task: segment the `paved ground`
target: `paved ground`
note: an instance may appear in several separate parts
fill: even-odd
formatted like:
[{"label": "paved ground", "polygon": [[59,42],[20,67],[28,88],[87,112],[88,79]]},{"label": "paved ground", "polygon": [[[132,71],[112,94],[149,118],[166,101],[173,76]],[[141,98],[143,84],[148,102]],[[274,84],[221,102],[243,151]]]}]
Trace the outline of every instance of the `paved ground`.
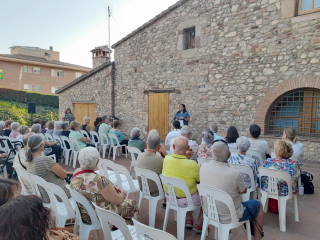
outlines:
[{"label": "paved ground", "polygon": [[[280,232],[279,225],[279,215],[268,212],[264,215],[265,217],[264,229],[265,235],[264,240],[313,240],[320,239],[320,181],[320,163],[302,162],[303,164],[302,170],[312,173],[314,177],[315,194],[309,195],[298,196],[299,212],[300,222],[294,222],[293,200],[289,200],[287,204],[286,218],[287,222],[287,229],[286,233]],[[156,214],[156,222],[155,227],[162,230],[165,211],[161,206],[161,202],[159,201]],[[143,200],[142,206],[140,210],[141,222],[148,225],[148,204],[147,200]],[[167,231],[175,236],[176,236],[176,223],[173,219],[173,211],[171,211],[169,220],[168,222]],[[246,240],[246,234],[240,228],[232,231],[235,240]],[[200,239],[200,235],[191,230],[185,230],[185,239],[192,240]],[[123,165],[129,169],[130,165],[130,160],[125,158],[117,158],[115,163]],[[214,233],[213,228],[211,225],[209,237],[206,239],[213,239]],[[74,168],[61,164],[65,169],[72,172]],[[96,239],[93,231],[90,236],[90,240]],[[102,232],[100,232],[99,240],[103,238]],[[133,178],[135,178],[134,170],[133,172]],[[130,199],[133,196],[129,196]]]}]

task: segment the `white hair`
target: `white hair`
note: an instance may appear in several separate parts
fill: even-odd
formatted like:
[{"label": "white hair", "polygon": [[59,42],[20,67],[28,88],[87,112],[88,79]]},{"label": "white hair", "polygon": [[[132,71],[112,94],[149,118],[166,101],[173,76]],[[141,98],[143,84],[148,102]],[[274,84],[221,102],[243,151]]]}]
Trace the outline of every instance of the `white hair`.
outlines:
[{"label": "white hair", "polygon": [[1,129],[5,126],[5,122],[4,121],[0,121],[0,129]]},{"label": "white hair", "polygon": [[15,122],[11,123],[11,126],[12,130],[17,130],[19,126],[20,126],[18,122]]},{"label": "white hair", "polygon": [[60,127],[60,129],[63,122],[61,121],[56,121],[55,120],[54,125],[55,130],[57,127]]},{"label": "white hair", "polygon": [[189,134],[190,133],[192,133],[192,128],[186,125],[187,126],[184,126],[181,128],[180,135],[185,136]]},{"label": "white hair", "polygon": [[151,136],[151,135],[155,135],[159,136],[159,134],[157,130],[155,129],[151,129],[153,130],[150,130],[148,135]]},{"label": "white hair", "polygon": [[248,138],[244,136],[240,137],[236,140],[236,141],[238,148],[240,152],[245,152],[243,153],[247,152],[247,151],[250,147],[250,142]]},{"label": "white hair", "polygon": [[100,157],[99,153],[97,149],[93,147],[85,147],[87,148],[83,148],[80,152],[78,158],[80,164],[80,168],[84,170],[94,170],[98,161]]},{"label": "white hair", "polygon": [[227,162],[229,157],[229,148],[227,144],[223,142],[216,142],[212,145],[211,149],[213,161],[214,160],[221,162]]},{"label": "white hair", "polygon": [[153,149],[157,149],[159,147],[161,140],[159,136],[155,135],[149,135],[148,139],[147,137],[148,148]]},{"label": "white hair", "polygon": [[131,136],[134,137],[138,138],[140,135],[140,129],[135,127],[136,128],[133,128],[131,132]]},{"label": "white hair", "polygon": [[86,120],[90,120],[90,117],[86,116],[82,119],[85,121]]}]

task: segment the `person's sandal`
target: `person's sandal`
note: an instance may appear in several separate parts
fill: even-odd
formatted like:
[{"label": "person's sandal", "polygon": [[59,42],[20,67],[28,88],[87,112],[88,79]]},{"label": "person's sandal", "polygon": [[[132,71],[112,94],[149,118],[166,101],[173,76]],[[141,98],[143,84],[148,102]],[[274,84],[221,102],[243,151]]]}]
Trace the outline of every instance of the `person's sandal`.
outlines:
[{"label": "person's sandal", "polygon": [[[196,222],[193,227],[193,230],[197,232],[198,233],[202,233],[202,229],[203,227],[202,226],[197,224]],[[208,230],[209,232],[209,228],[208,226]]]},{"label": "person's sandal", "polygon": [[193,221],[189,219],[185,221],[185,228],[192,229],[193,227]]}]

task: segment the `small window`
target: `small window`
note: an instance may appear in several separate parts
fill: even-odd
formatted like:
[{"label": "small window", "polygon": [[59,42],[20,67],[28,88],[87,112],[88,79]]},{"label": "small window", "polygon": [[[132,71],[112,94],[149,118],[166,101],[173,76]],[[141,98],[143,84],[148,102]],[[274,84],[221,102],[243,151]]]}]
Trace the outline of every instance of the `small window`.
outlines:
[{"label": "small window", "polygon": [[51,93],[55,94],[56,88],[57,87],[51,87]]},{"label": "small window", "polygon": [[34,85],[33,87],[33,91],[40,92],[41,92],[41,85]]},{"label": "small window", "polygon": [[26,73],[28,72],[28,67],[27,66],[23,66],[23,72],[27,72]]},{"label": "small window", "polygon": [[55,77],[56,75],[55,70],[53,69],[51,69],[51,77]]},{"label": "small window", "polygon": [[79,72],[76,72],[75,74],[76,78],[78,78],[82,76],[83,74]]},{"label": "small window", "polygon": [[185,29],[184,32],[184,46],[183,48],[184,50],[191,49],[195,48],[195,27],[191,27],[193,28]]},{"label": "small window", "polygon": [[57,75],[55,76],[59,77],[63,77],[63,70],[57,70],[56,73],[57,71]]},{"label": "small window", "polygon": [[301,15],[310,13],[320,11],[320,0],[298,0],[299,2],[298,15]]},{"label": "small window", "polygon": [[28,90],[28,84],[24,84],[24,90]]},{"label": "small window", "polygon": [[40,74],[40,67],[33,67],[33,73],[38,74]]}]

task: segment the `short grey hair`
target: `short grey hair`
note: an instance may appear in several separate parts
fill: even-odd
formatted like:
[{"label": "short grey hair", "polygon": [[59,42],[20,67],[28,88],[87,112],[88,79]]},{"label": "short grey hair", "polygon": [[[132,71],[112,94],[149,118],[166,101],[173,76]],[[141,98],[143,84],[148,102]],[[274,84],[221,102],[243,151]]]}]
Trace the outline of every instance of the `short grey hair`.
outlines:
[{"label": "short grey hair", "polygon": [[227,144],[223,142],[219,141],[220,142],[216,142],[212,145],[211,150],[213,160],[215,160],[221,162],[227,162],[229,157],[229,148]]},{"label": "short grey hair", "polygon": [[149,137],[147,139],[148,148],[151,149],[157,149],[159,147],[161,140],[159,136],[155,135],[149,135]]},{"label": "short grey hair", "polygon": [[84,170],[94,170],[98,161],[100,157],[99,153],[97,149],[93,147],[88,147],[81,149],[78,158],[80,164],[80,168]]},{"label": "short grey hair", "polygon": [[19,126],[20,126],[18,122],[15,122],[11,123],[11,126],[12,130],[17,130]]},{"label": "short grey hair", "polygon": [[37,134],[37,133],[41,133],[41,124],[37,123],[38,124],[33,124],[31,128],[31,132],[33,132]]},{"label": "short grey hair", "polygon": [[90,120],[90,117],[86,116],[82,119],[85,120]]},{"label": "short grey hair", "polygon": [[0,129],[1,129],[5,126],[5,122],[4,121],[0,121]]},{"label": "short grey hair", "polygon": [[159,134],[157,130],[155,129],[153,129],[149,131],[149,136],[154,135],[159,136]]},{"label": "short grey hair", "polygon": [[24,146],[27,146],[27,143],[30,136],[36,134],[34,132],[30,132],[26,134],[23,136],[23,137],[22,141]]},{"label": "short grey hair", "polygon": [[192,133],[192,128],[186,125],[187,126],[183,126],[180,131],[180,135],[185,136],[189,134],[190,133]]},{"label": "short grey hair", "polygon": [[140,129],[135,127],[135,128],[132,129],[131,134],[132,137],[138,138],[140,135],[141,130]]},{"label": "short grey hair", "polygon": [[64,122],[61,124],[61,128],[64,130],[68,128],[67,127],[69,126],[69,123],[68,122]]},{"label": "short grey hair", "polygon": [[248,138],[244,136],[240,136],[242,137],[239,137],[236,141],[238,148],[238,150],[241,152],[245,152],[243,153],[247,152],[250,147],[250,142]]},{"label": "short grey hair", "polygon": [[208,144],[212,144],[214,140],[214,135],[212,131],[208,129],[209,130],[207,130],[203,132],[202,133],[202,137],[205,143]]},{"label": "short grey hair", "polygon": [[214,123],[211,127],[211,129],[213,133],[217,133],[218,129],[218,126],[215,124]]},{"label": "short grey hair", "polygon": [[54,128],[61,127],[61,126],[63,122],[61,121],[55,121],[54,126]]}]

